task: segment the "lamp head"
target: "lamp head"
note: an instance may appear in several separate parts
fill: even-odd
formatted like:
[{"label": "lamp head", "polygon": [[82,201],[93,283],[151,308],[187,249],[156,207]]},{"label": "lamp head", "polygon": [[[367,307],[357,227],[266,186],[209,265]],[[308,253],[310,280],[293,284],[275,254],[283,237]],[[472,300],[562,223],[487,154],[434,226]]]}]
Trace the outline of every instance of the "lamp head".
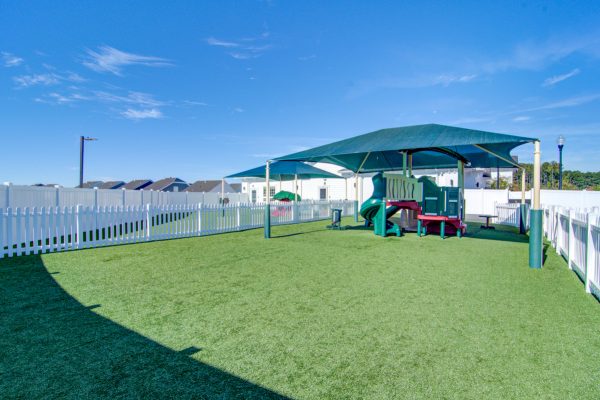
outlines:
[{"label": "lamp head", "polygon": [[557,139],[557,146],[558,144],[559,148],[561,148],[563,147],[565,143],[565,139],[563,135],[560,135]]}]

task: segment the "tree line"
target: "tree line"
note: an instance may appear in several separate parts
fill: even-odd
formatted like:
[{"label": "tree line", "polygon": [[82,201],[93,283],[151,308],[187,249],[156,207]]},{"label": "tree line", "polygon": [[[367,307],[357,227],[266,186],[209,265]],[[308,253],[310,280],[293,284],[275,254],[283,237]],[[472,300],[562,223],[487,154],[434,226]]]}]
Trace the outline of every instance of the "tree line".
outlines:
[{"label": "tree line", "polygon": [[[576,170],[563,170],[563,190],[593,190],[600,191],[600,172],[584,172]],[[559,185],[559,166],[558,162],[553,161],[541,163],[541,189],[558,189]],[[522,164],[526,171],[526,186],[528,191],[532,187],[533,179],[533,164]],[[512,190],[521,190],[521,172],[517,171],[513,176],[513,181],[510,186],[507,181],[506,185],[511,187]]]}]

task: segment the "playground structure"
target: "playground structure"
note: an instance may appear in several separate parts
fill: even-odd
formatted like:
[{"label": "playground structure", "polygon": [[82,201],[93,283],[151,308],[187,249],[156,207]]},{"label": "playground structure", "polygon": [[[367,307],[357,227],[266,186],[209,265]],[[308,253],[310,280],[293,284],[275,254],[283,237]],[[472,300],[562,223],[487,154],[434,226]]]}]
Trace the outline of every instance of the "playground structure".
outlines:
[{"label": "playground structure", "polygon": [[457,187],[440,187],[427,177],[422,177],[418,179],[404,175],[385,173],[378,173],[372,177],[374,188],[373,195],[363,203],[360,209],[360,214],[365,220],[367,226],[373,224],[375,235],[382,236],[392,235],[401,236],[404,228],[389,219],[402,210],[406,210],[408,216],[413,216],[417,221],[417,234],[420,235],[437,231],[443,239],[447,233],[455,234],[460,238],[466,231],[466,226],[463,222],[464,210],[464,203],[461,189]]},{"label": "playground structure", "polygon": [[[519,168],[522,174],[521,209],[525,211],[525,170],[510,154],[511,150],[526,143],[533,143],[533,191],[532,206],[529,213],[529,267],[534,268],[541,268],[543,264],[542,225],[542,211],[540,201],[541,156],[539,139],[435,124],[424,124],[411,126],[383,129],[276,158],[277,162],[286,161],[325,162],[341,166],[355,173],[356,177],[361,173],[373,172],[396,171],[401,167],[405,178],[412,176],[412,169],[458,168],[459,195],[455,195],[450,191],[442,190],[441,194],[445,194],[445,212],[448,212],[450,201],[461,207],[464,196],[464,167],[477,168],[504,167]],[[426,231],[439,222],[442,235],[447,223],[462,232],[463,227],[460,220],[457,226],[448,215],[427,215],[432,208],[425,199],[420,220]],[[387,198],[378,205],[382,211],[379,218],[378,233],[388,234],[387,213]],[[268,220],[270,206],[268,198],[265,207],[265,238],[270,238],[270,224]],[[268,187],[272,160],[267,160],[265,176]],[[520,233],[525,233],[525,224],[521,219]],[[377,219],[374,208],[367,214]],[[355,200],[355,210],[358,210],[358,200]],[[439,196],[436,208],[439,214]],[[358,223],[358,211],[354,219]],[[392,233],[397,233],[391,225]]]}]

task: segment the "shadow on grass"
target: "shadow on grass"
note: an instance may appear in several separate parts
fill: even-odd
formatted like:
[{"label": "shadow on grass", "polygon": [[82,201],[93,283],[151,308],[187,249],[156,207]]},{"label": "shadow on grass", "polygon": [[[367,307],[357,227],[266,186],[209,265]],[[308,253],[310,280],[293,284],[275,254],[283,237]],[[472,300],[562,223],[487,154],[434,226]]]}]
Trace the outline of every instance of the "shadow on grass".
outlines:
[{"label": "shadow on grass", "polygon": [[202,350],[194,346],[178,351],[172,350],[90,311],[102,305],[84,306],[62,289],[47,271],[40,256],[25,256],[19,258],[0,260],[0,317],[0,392],[4,398],[85,398],[200,398],[211,399],[236,398],[285,399],[286,397],[218,369],[194,360],[190,356]]}]

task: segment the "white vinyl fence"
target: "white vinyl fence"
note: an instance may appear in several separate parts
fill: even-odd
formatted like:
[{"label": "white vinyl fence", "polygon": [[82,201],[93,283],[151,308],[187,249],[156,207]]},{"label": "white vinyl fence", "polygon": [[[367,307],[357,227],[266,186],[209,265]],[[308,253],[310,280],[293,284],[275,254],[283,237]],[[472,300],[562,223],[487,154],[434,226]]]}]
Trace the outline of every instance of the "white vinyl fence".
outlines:
[{"label": "white vinyl fence", "polygon": [[584,283],[586,292],[592,293],[600,299],[600,210],[596,207],[588,209],[568,209],[561,207],[549,206],[544,208],[544,222],[543,227],[545,236],[555,249],[558,254],[564,257],[567,262],[568,267],[576,273]]},{"label": "white vinyl fence", "polygon": [[[48,187],[22,186],[8,184],[0,185],[0,208],[49,207],[73,207],[79,205],[92,207],[115,206],[139,206],[148,204],[153,205],[190,205],[202,203],[207,204],[219,204],[221,200],[221,193],[173,192],[165,192],[149,190],[103,189],[91,189]],[[226,199],[226,203],[249,203],[248,195],[240,193],[226,193],[222,196]]]},{"label": "white vinyl fence", "polygon": [[[495,214],[497,217],[493,222],[498,224],[519,227],[520,223],[521,216],[520,203],[509,203],[505,204],[495,204]],[[526,205],[527,213],[530,207]]]},{"label": "white vinyl fence", "polygon": [[[16,256],[94,247],[224,233],[262,227],[264,223],[264,204],[239,203],[223,205],[217,204],[109,206],[91,207],[87,206],[14,208],[0,209],[0,258]],[[347,216],[353,215],[354,201],[303,201],[301,202],[276,202],[271,204],[271,224],[276,225],[322,220],[330,217],[332,208],[342,209],[342,215]]]}]

